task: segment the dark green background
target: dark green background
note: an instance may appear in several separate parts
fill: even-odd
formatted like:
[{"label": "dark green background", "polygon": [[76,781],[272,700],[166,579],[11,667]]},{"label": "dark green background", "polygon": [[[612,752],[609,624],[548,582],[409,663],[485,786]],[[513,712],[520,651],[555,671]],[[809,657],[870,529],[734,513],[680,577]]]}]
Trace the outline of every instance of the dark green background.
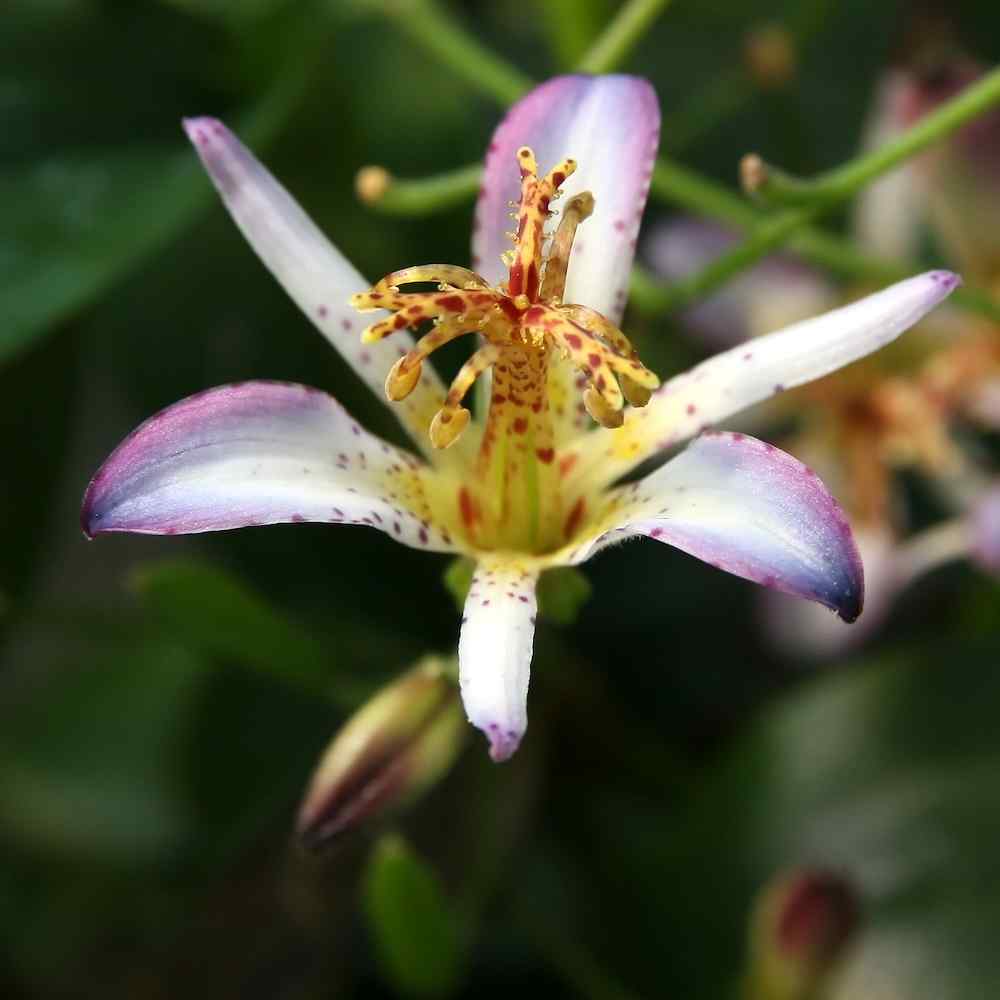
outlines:
[{"label": "dark green background", "polygon": [[[433,877],[393,840],[379,848],[384,867],[364,872],[374,839],[364,834],[319,857],[305,855],[290,838],[295,808],[316,757],[350,707],[425,652],[454,650],[458,615],[440,580],[447,563],[366,530],[297,524],[187,539],[109,537],[88,545],[78,531],[78,502],[90,474],[128,429],[157,409],[208,385],[259,377],[299,380],[328,389],[373,430],[398,440],[398,429],[267,276],[219,206],[178,126],[181,115],[218,114],[243,133],[356,265],[372,278],[415,262],[468,260],[469,206],[426,220],[384,218],[355,203],[352,176],[366,162],[414,177],[477,160],[500,113],[364,2],[296,0],[12,0],[0,30],[0,407],[4,469],[0,498],[0,995],[7,997],[385,997],[412,990],[497,998],[531,985],[555,996],[724,998],[741,973],[747,912],[762,883],[794,863],[829,865],[849,875],[862,899],[862,926],[847,958],[851,997],[879,1000],[979,1000],[1000,994],[1000,773],[999,585],[965,566],[937,574],[905,596],[884,633],[860,657],[819,670],[777,659],[759,640],[752,588],[660,545],[619,547],[587,567],[595,593],[573,628],[540,627],[533,670],[528,739],[511,765],[491,766],[477,736],[451,776],[399,823]],[[914,8],[904,3],[675,2],[627,63],[655,83],[664,109],[664,146],[690,165],[731,184],[739,157],[751,149],[804,174],[852,157],[875,83]],[[567,67],[616,4],[495,1],[447,6],[478,38],[538,79]],[[745,30],[775,20],[799,28],[816,19],[794,84],[760,94],[737,69]],[[625,325],[662,375],[697,358],[670,321],[631,316]],[[987,63],[1000,55],[1000,8],[966,2],[952,8],[968,46]],[[373,946],[373,926],[430,965],[430,983]],[[713,120],[701,117],[714,92],[729,109]]]}]

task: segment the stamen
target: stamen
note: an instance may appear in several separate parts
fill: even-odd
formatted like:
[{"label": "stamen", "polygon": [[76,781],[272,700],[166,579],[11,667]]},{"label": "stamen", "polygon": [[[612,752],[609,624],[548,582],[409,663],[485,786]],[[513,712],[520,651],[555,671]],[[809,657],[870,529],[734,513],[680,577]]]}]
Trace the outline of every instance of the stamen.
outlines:
[{"label": "stamen", "polygon": [[462,367],[451,384],[443,406],[434,417],[429,431],[432,444],[437,448],[446,448],[454,442],[465,428],[470,420],[470,412],[460,405],[466,394],[478,377],[498,360],[502,353],[502,346],[491,344],[479,349]]},{"label": "stamen", "polygon": [[576,161],[567,159],[558,164],[540,182],[537,176],[537,165],[533,152],[527,147],[522,147],[517,153],[522,182],[515,256],[510,268],[508,288],[509,295],[516,300],[525,296],[524,308],[538,300],[542,261],[542,246],[544,239],[544,224],[548,217],[550,203],[557,190],[576,169]]},{"label": "stamen", "polygon": [[372,290],[378,292],[398,292],[398,286],[423,282],[430,282],[464,290],[481,289],[489,289],[489,282],[472,270],[455,265],[441,264],[432,264],[405,268],[388,274],[374,285]]},{"label": "stamen", "polygon": [[396,362],[386,378],[385,389],[387,397],[394,401],[401,401],[409,395],[419,380],[422,370],[422,363],[434,350],[459,337],[475,331],[475,327],[453,320],[443,319],[437,321],[432,330],[417,341],[413,348]]},{"label": "stamen", "polygon": [[612,366],[618,374],[623,393],[630,404],[639,408],[648,404],[652,391],[659,387],[659,378],[642,364],[636,351],[624,333],[598,312],[584,306],[570,304],[560,310],[585,330],[605,341],[615,353]]},{"label": "stamen", "polygon": [[569,200],[563,210],[562,217],[550,248],[540,294],[541,301],[561,303],[564,294],[566,277],[573,243],[577,227],[592,214],[594,207],[594,198],[590,192],[582,192]]},{"label": "stamen", "polygon": [[[622,425],[625,400],[635,406],[645,406],[660,380],[642,364],[627,337],[602,315],[584,306],[562,303],[576,230],[595,210],[591,192],[578,193],[564,205],[555,234],[546,235],[546,223],[557,214],[551,209],[565,181],[576,170],[575,160],[565,158],[540,179],[533,150],[523,147],[517,151],[522,193],[516,207],[517,232],[512,234],[513,248],[502,256],[510,271],[507,282],[494,287],[474,271],[442,263],[400,269],[387,275],[366,292],[353,296],[350,303],[362,313],[386,309],[393,314],[370,325],[361,335],[364,343],[376,342],[399,330],[435,323],[390,370],[384,387],[390,400],[404,400],[420,382],[423,362],[436,348],[469,332],[479,332],[486,343],[461,368],[428,431],[435,448],[448,448],[470,422],[470,412],[461,405],[469,388],[487,368],[497,364],[490,409],[480,448],[480,470],[485,470],[498,454],[510,467],[503,482],[520,477],[525,454],[533,454],[545,469],[553,468],[555,449],[545,388],[553,352],[569,361],[587,380],[582,403],[594,419],[608,428]],[[401,287],[427,282],[437,286],[434,291],[401,291]],[[509,447],[493,449],[501,439],[513,442]]]}]

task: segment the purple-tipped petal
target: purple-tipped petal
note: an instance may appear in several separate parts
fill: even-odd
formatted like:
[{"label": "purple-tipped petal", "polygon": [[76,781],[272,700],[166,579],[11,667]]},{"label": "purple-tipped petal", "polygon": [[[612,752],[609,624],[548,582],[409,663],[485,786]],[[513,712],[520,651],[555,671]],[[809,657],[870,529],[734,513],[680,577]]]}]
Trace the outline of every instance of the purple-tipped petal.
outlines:
[{"label": "purple-tipped petal", "polygon": [[535,592],[537,574],[526,570],[516,563],[496,559],[482,562],[477,568],[465,603],[459,645],[460,685],[463,703],[469,721],[485,733],[490,745],[490,756],[496,763],[509,759],[517,749],[527,727],[527,696],[537,606]]},{"label": "purple-tipped petal", "polygon": [[[350,296],[371,286],[322,233],[291,196],[226,126],[216,119],[202,117],[184,120],[184,128],[232,217],[255,252],[303,312],[382,401],[388,405],[383,383],[390,368],[414,341],[404,330],[379,343],[362,345],[359,334],[374,318],[370,315],[362,317],[347,304]],[[391,404],[392,411],[424,452],[432,451],[426,431],[444,396],[444,387],[428,364],[418,384],[406,401]]]},{"label": "purple-tipped petal", "polygon": [[520,183],[515,151],[526,144],[534,150],[540,170],[545,171],[567,156],[578,161],[577,172],[563,185],[563,199],[552,204],[555,211],[572,195],[589,190],[595,198],[595,211],[577,232],[566,288],[566,301],[590,306],[617,323],[623,311],[638,230],[648,191],[659,138],[660,116],[657,96],[648,82],[633,76],[613,75],[592,77],[573,75],[556,77],[535,88],[513,106],[495,131],[487,152],[473,240],[473,267],[496,285],[507,276],[500,256],[512,246],[506,234],[511,228],[510,203],[519,201]]},{"label": "purple-tipped petal", "polygon": [[674,546],[721,569],[776,590],[817,601],[836,611],[846,621],[854,621],[861,612],[864,586],[862,564],[843,510],[814,473],[792,456],[768,444],[740,433],[709,433],[703,435],[661,469],[614,495],[608,516],[598,519],[590,542],[576,548],[572,562],[582,561],[602,548],[630,536],[643,535]]},{"label": "purple-tipped petal", "polygon": [[962,280],[949,271],[931,271],[902,281],[853,303],[731,349],[664,383],[644,409],[629,409],[623,427],[613,430],[600,429],[579,442],[581,459],[574,471],[575,481],[606,483],[614,481],[653,455],[762,400],[821,377],[883,347],[913,325],[949,295]]},{"label": "purple-tipped petal", "polygon": [[424,492],[424,478],[429,472],[411,456],[368,434],[329,395],[304,386],[277,382],[250,382],[211,389],[174,404],[143,423],[119,445],[94,476],[85,494],[80,522],[88,538],[101,533],[186,534],[264,524],[303,521],[366,524],[380,529],[404,544],[436,551],[454,551],[447,529],[431,522]]},{"label": "purple-tipped petal", "polygon": [[814,603],[792,600],[782,593],[763,590],[760,595],[760,609],[763,634],[777,651],[791,658],[815,661],[828,660],[861,646],[883,626],[898,595],[901,583],[895,561],[896,544],[889,532],[870,529],[854,533],[864,567],[865,612],[853,627],[847,627],[842,621]]},{"label": "purple-tipped petal", "polygon": [[[726,348],[831,308],[835,301],[834,289],[822,275],[792,255],[782,253],[769,256],[731,281],[704,301],[684,311],[681,316],[683,326],[709,346],[718,349]],[[703,269],[739,242],[739,234],[714,223],[692,217],[682,217],[657,226],[644,245],[644,256],[650,268],[661,278],[672,281],[682,280]]]}]

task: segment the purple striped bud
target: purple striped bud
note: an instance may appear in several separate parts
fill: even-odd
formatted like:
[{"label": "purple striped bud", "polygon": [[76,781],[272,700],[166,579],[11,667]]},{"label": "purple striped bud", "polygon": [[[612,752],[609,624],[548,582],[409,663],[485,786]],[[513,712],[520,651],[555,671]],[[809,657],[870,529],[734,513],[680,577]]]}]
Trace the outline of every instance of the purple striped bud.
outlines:
[{"label": "purple striped bud", "polygon": [[853,887],[841,874],[821,869],[801,869],[781,874],[764,889],[755,904],[750,931],[750,958],[744,993],[747,1000],[802,1000],[814,996],[843,952],[858,923],[858,901]]},{"label": "purple striped bud", "polygon": [[307,846],[314,847],[378,819],[412,802],[450,769],[463,745],[467,729],[455,677],[458,670],[454,663],[431,656],[379,692],[344,724],[321,758],[299,811],[297,831]]}]

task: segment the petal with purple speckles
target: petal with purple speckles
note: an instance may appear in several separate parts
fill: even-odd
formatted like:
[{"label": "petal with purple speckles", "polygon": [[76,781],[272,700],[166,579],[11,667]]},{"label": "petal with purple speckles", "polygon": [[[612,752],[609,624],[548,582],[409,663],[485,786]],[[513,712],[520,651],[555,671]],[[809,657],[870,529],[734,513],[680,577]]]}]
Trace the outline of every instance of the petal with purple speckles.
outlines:
[{"label": "petal with purple speckles", "polygon": [[925,316],[960,284],[960,277],[948,271],[931,271],[905,280],[858,301],[723,352],[669,381],[654,393],[646,408],[628,410],[624,425],[616,430],[599,429],[578,446],[583,458],[574,471],[577,480],[599,485],[614,481],[651,456],[752,405],[782,391],[815,380],[885,346]]},{"label": "petal with purple speckles", "polygon": [[432,522],[426,496],[431,470],[411,456],[370,435],[329,395],[301,385],[272,382],[251,382],[215,388],[185,399],[147,420],[122,442],[101,467],[86,490],[81,518],[87,536],[103,533],[181,534],[298,521],[363,524],[378,528],[404,544],[435,551],[455,550],[446,527]]},{"label": "petal with purple speckles", "polygon": [[516,103],[497,127],[488,149],[473,241],[474,268],[495,284],[507,277],[500,255],[512,247],[506,232],[511,229],[509,202],[519,200],[520,184],[515,152],[525,144],[534,150],[540,170],[545,171],[566,157],[577,160],[577,172],[564,183],[561,203],[576,193],[590,190],[595,199],[594,213],[577,232],[567,282],[566,301],[587,305],[617,323],[622,315],[637,233],[647,195],[659,137],[660,115],[657,97],[647,80],[625,75],[588,76],[570,75],[547,80]]},{"label": "petal with purple speckles", "polygon": [[587,543],[575,542],[573,562],[580,562],[605,546],[630,536],[643,535],[669,544],[729,572],[771,588],[819,602],[836,611],[845,621],[853,621],[861,611],[863,596],[863,572],[859,554],[842,509],[815,474],[795,458],[766,443],[742,434],[711,433],[701,436],[682,453],[648,477],[613,494],[608,512],[594,521]]},{"label": "petal with purple speckles", "polygon": [[[373,321],[371,316],[362,317],[347,304],[350,296],[371,286],[324,235],[281,184],[267,170],[225,125],[212,118],[185,119],[184,127],[229,212],[248,242],[293,300],[380,399],[388,404],[383,384],[389,369],[414,342],[405,331],[377,344],[361,345],[360,331]],[[444,388],[429,364],[424,366],[422,378],[405,402],[391,404],[391,409],[423,451],[432,452],[426,431],[444,396]]]},{"label": "petal with purple speckles", "polygon": [[527,727],[527,696],[537,607],[535,592],[537,574],[512,561],[489,559],[478,564],[465,604],[459,644],[460,683],[462,699],[469,721],[485,733],[490,745],[490,757],[497,762],[505,761],[516,751]]}]

